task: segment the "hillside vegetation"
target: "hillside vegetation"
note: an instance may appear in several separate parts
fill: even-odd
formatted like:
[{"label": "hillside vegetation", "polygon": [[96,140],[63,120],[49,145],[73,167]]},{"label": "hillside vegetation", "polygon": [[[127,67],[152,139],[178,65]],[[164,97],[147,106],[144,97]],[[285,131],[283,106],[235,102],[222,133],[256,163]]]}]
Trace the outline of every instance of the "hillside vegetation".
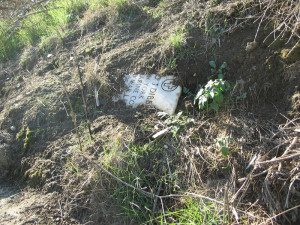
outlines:
[{"label": "hillside vegetation", "polygon": [[[300,43],[299,0],[145,0],[62,0],[10,1],[0,1],[0,210],[0,224],[299,224],[300,212],[299,150],[300,116]],[[172,75],[176,77],[176,85],[183,87],[175,115],[169,115],[149,106],[140,106],[136,109],[128,108],[122,101],[113,101],[124,89],[124,76],[130,73],[165,76]],[[99,107],[95,101],[95,97],[99,97]]]}]

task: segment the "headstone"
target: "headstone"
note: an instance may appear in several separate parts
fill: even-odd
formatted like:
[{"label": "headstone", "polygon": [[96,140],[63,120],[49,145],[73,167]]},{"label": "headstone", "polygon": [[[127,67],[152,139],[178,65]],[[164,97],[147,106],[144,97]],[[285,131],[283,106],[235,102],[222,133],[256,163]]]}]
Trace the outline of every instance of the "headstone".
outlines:
[{"label": "headstone", "polygon": [[175,83],[175,76],[162,76],[154,74],[152,75],[129,74],[124,76],[125,85],[124,91],[118,96],[116,100],[123,100],[127,106],[134,108],[142,104],[147,105],[153,106],[171,115],[175,113],[175,112],[182,89],[180,86]]}]

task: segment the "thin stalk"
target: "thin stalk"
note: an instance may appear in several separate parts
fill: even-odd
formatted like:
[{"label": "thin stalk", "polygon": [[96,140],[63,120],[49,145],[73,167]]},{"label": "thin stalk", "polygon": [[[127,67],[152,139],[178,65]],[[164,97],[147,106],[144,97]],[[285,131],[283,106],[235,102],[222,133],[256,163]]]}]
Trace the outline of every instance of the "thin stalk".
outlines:
[{"label": "thin stalk", "polygon": [[63,80],[64,79],[60,79],[61,82],[63,86],[64,91],[67,97],[68,103],[71,111],[70,114],[71,117],[75,128],[78,141],[79,146],[80,148],[81,153],[83,150],[81,139],[79,131],[77,124],[76,116],[73,109],[70,98],[68,91],[67,92],[66,86]]},{"label": "thin stalk", "polygon": [[80,80],[81,86],[81,90],[82,98],[84,105],[84,109],[87,123],[90,137],[92,138],[90,139],[93,139],[92,135],[91,126],[90,122],[89,117],[87,106],[86,100],[84,94],[84,87],[82,79],[82,75],[83,75],[81,71],[80,70],[78,62],[77,65],[77,69]]}]

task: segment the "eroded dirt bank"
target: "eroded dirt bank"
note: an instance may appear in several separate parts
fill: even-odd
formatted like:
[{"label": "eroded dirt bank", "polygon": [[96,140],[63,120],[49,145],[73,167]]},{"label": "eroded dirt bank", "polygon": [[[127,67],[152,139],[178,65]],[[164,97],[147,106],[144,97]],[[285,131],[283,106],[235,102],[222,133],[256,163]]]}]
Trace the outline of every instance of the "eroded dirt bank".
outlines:
[{"label": "eroded dirt bank", "polygon": [[[179,221],[183,209],[192,208],[184,193],[193,193],[212,198],[222,203],[229,202],[231,207],[239,209],[237,216],[231,210],[227,217],[223,204],[209,206],[222,216],[213,224],[219,224],[226,218],[228,223],[258,224],[263,222],[277,224],[297,224],[299,220],[299,141],[300,79],[299,46],[296,38],[287,43],[289,35],[275,41],[269,35],[273,29],[264,20],[258,33],[259,21],[256,16],[262,16],[259,5],[240,1],[221,1],[217,5],[211,1],[170,1],[164,5],[154,0],[142,5],[129,4],[122,12],[102,10],[87,12],[78,20],[69,25],[71,31],[65,38],[51,37],[45,41],[46,47],[34,46],[28,49],[16,60],[1,64],[0,81],[0,180],[0,224],[132,224],[155,223],[171,224]],[[142,106],[135,109],[126,108],[124,102],[112,102],[112,97],[119,94],[124,84],[123,75],[129,73],[175,75],[178,84],[185,88],[181,96],[174,116],[160,117],[157,109]],[[194,98],[201,85],[205,86],[209,79],[217,79],[218,73],[211,73],[210,60],[218,66],[227,61],[227,66],[222,73],[231,86],[230,90],[224,94],[224,101],[217,112],[211,109],[199,110]],[[132,190],[97,168],[83,157],[82,152],[127,183],[152,194],[163,196],[181,194],[182,197],[167,198],[162,201],[150,198]],[[93,137],[89,136],[77,65],[83,74],[84,92]],[[99,89],[100,107],[95,107],[94,86]],[[206,202],[197,198],[192,204],[204,209]],[[151,138],[155,133],[166,129],[165,135],[157,139]],[[72,121],[71,113],[76,114],[77,130]],[[280,216],[275,215],[294,207],[296,208]],[[179,43],[173,43],[177,36],[181,37]],[[253,159],[258,164],[249,165]],[[64,86],[70,96],[68,100]],[[228,153],[222,152],[226,146]],[[69,100],[73,108],[72,113]]]}]

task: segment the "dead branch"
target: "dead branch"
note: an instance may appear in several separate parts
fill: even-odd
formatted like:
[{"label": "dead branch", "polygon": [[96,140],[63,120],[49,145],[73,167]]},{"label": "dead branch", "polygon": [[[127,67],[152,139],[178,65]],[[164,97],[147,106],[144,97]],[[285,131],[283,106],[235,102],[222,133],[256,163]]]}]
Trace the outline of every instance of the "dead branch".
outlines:
[{"label": "dead branch", "polygon": [[260,224],[259,225],[267,224],[268,222],[278,217],[279,216],[280,216],[291,211],[296,209],[300,207],[300,205],[296,205],[298,206],[293,207],[278,214],[272,217]]},{"label": "dead branch", "polygon": [[297,154],[293,154],[285,157],[281,157],[271,160],[261,162],[257,162],[256,165],[261,166],[267,165],[270,164],[277,163],[282,161],[287,160],[298,157],[299,155],[300,157],[300,153],[295,153]]}]

